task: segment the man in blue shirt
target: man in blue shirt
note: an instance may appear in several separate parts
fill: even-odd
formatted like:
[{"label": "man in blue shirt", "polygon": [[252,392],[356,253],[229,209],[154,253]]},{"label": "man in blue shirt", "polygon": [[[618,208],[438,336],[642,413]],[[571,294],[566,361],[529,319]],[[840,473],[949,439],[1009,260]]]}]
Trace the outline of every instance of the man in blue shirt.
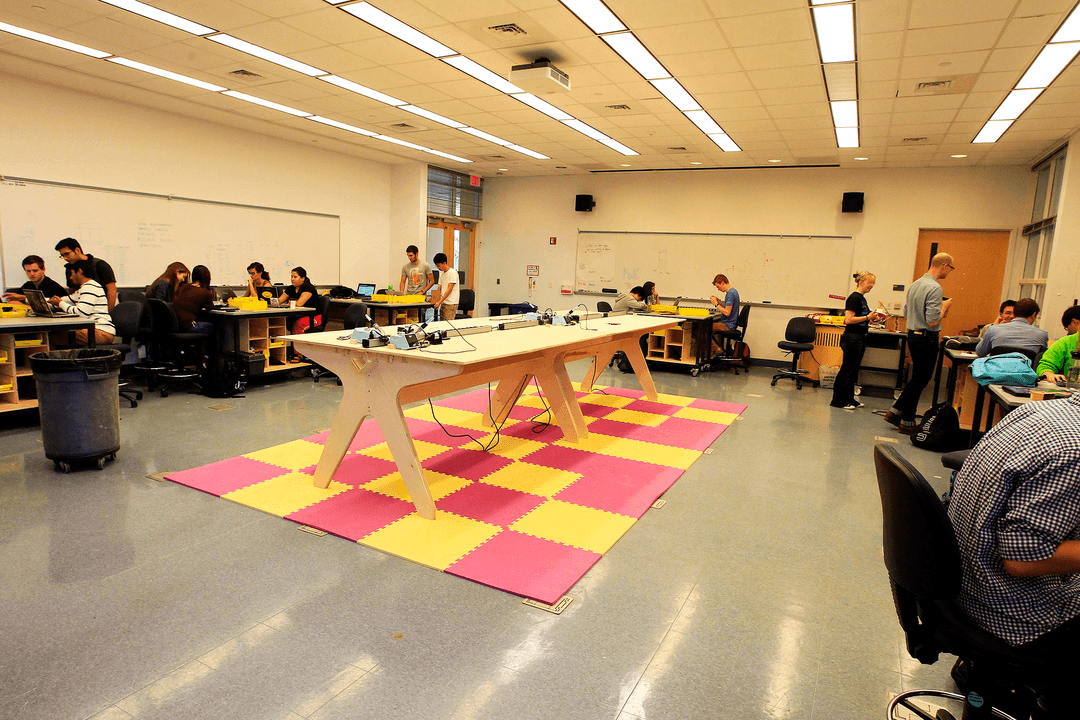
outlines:
[{"label": "man in blue shirt", "polygon": [[958,604],[978,625],[1053,669],[1043,689],[1043,704],[1053,718],[1077,717],[1072,687],[1080,669],[1080,498],[1080,393],[1067,399],[1031,402],[1009,413],[974,448],[956,479],[948,509],[961,557],[963,574]]},{"label": "man in blue shirt", "polygon": [[1048,332],[1033,325],[1040,309],[1035,300],[1029,298],[1020,300],[1014,307],[1014,318],[1008,322],[988,327],[975,352],[981,357],[988,355],[993,348],[1004,346],[1029,350],[1037,355],[1048,347]]},{"label": "man in blue shirt", "polygon": [[728,330],[735,330],[738,321],[740,300],[738,291],[732,287],[726,275],[719,274],[714,277],[713,284],[722,295],[718,296],[710,296],[711,302],[721,316],[720,321]]}]

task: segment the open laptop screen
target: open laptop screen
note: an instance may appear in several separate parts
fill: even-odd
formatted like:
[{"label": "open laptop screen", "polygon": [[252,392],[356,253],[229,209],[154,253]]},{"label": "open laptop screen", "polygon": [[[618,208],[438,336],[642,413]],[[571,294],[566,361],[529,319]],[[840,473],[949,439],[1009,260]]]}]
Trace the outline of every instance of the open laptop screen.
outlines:
[{"label": "open laptop screen", "polygon": [[375,284],[363,283],[359,283],[356,291],[357,295],[364,297],[369,297],[374,294],[375,290]]}]

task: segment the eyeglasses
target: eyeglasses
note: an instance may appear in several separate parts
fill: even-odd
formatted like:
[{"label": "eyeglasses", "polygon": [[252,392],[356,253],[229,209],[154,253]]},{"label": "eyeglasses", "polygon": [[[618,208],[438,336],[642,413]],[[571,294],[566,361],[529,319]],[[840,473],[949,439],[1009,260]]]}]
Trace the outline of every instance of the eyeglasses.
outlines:
[{"label": "eyeglasses", "polygon": [[950,264],[946,264],[946,268],[947,267],[952,270],[955,270],[956,268],[956,267]]}]

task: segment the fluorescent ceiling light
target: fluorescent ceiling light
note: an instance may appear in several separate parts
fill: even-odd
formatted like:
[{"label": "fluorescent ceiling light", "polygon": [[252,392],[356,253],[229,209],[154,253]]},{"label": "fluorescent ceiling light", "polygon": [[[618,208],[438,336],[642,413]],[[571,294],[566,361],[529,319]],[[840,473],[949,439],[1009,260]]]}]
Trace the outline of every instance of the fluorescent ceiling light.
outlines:
[{"label": "fluorescent ceiling light", "polygon": [[319,69],[226,34],[210,35],[207,39],[279,65],[312,77],[327,75],[325,71]]},{"label": "fluorescent ceiling light", "polygon": [[140,2],[136,0],[101,0],[103,2],[195,35],[202,36],[215,32],[215,30]]},{"label": "fluorescent ceiling light", "polygon": [[514,85],[507,80],[470,59],[460,55],[456,55],[452,57],[443,58],[443,61],[473,77],[506,94],[519,94],[525,92],[520,88]]},{"label": "fluorescent ceiling light", "polygon": [[826,64],[822,66],[829,100],[833,101],[858,100],[856,62],[845,62]]},{"label": "fluorescent ceiling light", "polygon": [[541,160],[545,160],[550,159],[550,157],[515,144],[507,145],[507,148],[526,155]]},{"label": "fluorescent ceiling light", "polygon": [[1042,50],[1015,87],[1015,89],[1044,88],[1048,87],[1071,61],[1080,49],[1080,41],[1071,43],[1045,45]]},{"label": "fluorescent ceiling light", "polygon": [[1057,32],[1050,41],[1052,43],[1059,43],[1080,40],[1080,4],[1072,12]]},{"label": "fluorescent ceiling light", "polygon": [[957,159],[967,158],[969,156],[966,154],[954,154],[949,156],[952,158]]},{"label": "fluorescent ceiling light", "polygon": [[858,117],[857,102],[853,100],[848,101],[830,102],[834,126],[837,128],[854,128],[858,127]]},{"label": "fluorescent ceiling light", "polygon": [[595,140],[599,141],[608,137],[608,136],[583,122],[577,119],[573,119],[564,122],[565,125]]},{"label": "fluorescent ceiling light", "polygon": [[854,148],[859,147],[859,132],[858,128],[836,128],[835,130],[837,141],[838,148]]},{"label": "fluorescent ceiling light", "polygon": [[849,4],[814,7],[812,11],[822,63],[847,62],[855,62],[854,13],[854,6]]},{"label": "fluorescent ceiling light", "polygon": [[558,121],[573,119],[573,116],[563,111],[540,98],[530,93],[513,94],[512,96],[516,99]]},{"label": "fluorescent ceiling light", "polygon": [[319,79],[350,91],[389,105],[396,106],[406,105],[405,101],[400,100],[380,92],[359,84],[334,75],[321,76]]},{"label": "fluorescent ceiling light", "polygon": [[603,40],[647,80],[670,78],[671,76],[659,62],[631,32],[601,36]]},{"label": "fluorescent ceiling light", "polygon": [[606,146],[625,156],[637,156],[639,153],[613,139],[606,137],[597,140]]},{"label": "fluorescent ceiling light", "polygon": [[990,143],[996,142],[1011,125],[1013,120],[997,120],[995,121],[987,121],[972,142],[973,144]]},{"label": "fluorescent ceiling light", "polygon": [[594,32],[599,35],[606,33],[626,30],[625,26],[607,7],[601,0],[561,0],[562,4],[574,14]]},{"label": "fluorescent ceiling light", "polygon": [[510,147],[512,143],[487,133],[471,127],[462,127],[461,131],[500,146],[506,147]]},{"label": "fluorescent ceiling light", "polygon": [[222,93],[224,95],[248,102],[299,117],[311,117],[312,113],[302,111],[283,105],[235,91],[230,90]]},{"label": "fluorescent ceiling light", "polygon": [[1004,120],[1014,120],[1020,116],[1043,91],[1042,89],[1027,89],[1023,90],[1013,90],[999,106],[990,119],[991,121]]},{"label": "fluorescent ceiling light", "polygon": [[413,105],[403,105],[398,108],[442,124],[458,129],[466,127],[465,124],[461,123],[429,111],[423,109]]},{"label": "fluorescent ceiling light", "polygon": [[710,134],[709,137],[716,145],[726,152],[741,152],[741,148],[726,134],[723,133],[719,134]]},{"label": "fluorescent ceiling light", "polygon": [[194,86],[213,92],[221,92],[227,90],[227,88],[209,83],[148,65],[120,57],[110,57],[107,61],[168,79]]},{"label": "fluorescent ceiling light", "polygon": [[684,112],[685,116],[689,119],[700,129],[707,134],[724,134],[723,130],[707,112],[703,110]]},{"label": "fluorescent ceiling light", "polygon": [[443,152],[428,148],[423,151],[425,152],[442,157],[464,163],[471,163],[472,161],[468,159],[463,158]]},{"label": "fluorescent ceiling light", "polygon": [[341,9],[399,39],[434,57],[439,58],[456,55],[455,51],[379,9],[366,2],[351,5],[342,6]]},{"label": "fluorescent ceiling light", "polygon": [[384,135],[375,135],[376,138],[390,143],[409,148],[422,151],[426,151],[428,149],[423,146],[412,143],[388,136]]},{"label": "fluorescent ceiling light", "polygon": [[113,54],[100,51],[37,32],[0,22],[0,30],[12,34],[99,59],[109,58]]},{"label": "fluorescent ceiling light", "polygon": [[676,79],[672,78],[649,81],[658,90],[680,111],[688,111],[701,110],[701,106],[694,99],[682,86]]},{"label": "fluorescent ceiling light", "polygon": [[308,119],[330,126],[334,127],[354,133],[370,137],[378,137],[378,133],[373,132],[344,123],[320,116],[310,116]]}]

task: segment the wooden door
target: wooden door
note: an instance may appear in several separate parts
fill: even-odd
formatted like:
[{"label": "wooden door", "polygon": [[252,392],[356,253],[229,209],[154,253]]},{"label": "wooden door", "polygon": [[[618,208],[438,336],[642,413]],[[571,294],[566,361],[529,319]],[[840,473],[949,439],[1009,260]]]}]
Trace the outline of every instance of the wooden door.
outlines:
[{"label": "wooden door", "polygon": [[994,321],[998,314],[1009,248],[1010,232],[989,230],[924,230],[920,231],[913,279],[920,277],[928,270],[931,258],[938,252],[946,252],[953,257],[955,269],[942,283],[944,296],[953,300],[950,312],[942,325],[942,335],[957,335]]}]

